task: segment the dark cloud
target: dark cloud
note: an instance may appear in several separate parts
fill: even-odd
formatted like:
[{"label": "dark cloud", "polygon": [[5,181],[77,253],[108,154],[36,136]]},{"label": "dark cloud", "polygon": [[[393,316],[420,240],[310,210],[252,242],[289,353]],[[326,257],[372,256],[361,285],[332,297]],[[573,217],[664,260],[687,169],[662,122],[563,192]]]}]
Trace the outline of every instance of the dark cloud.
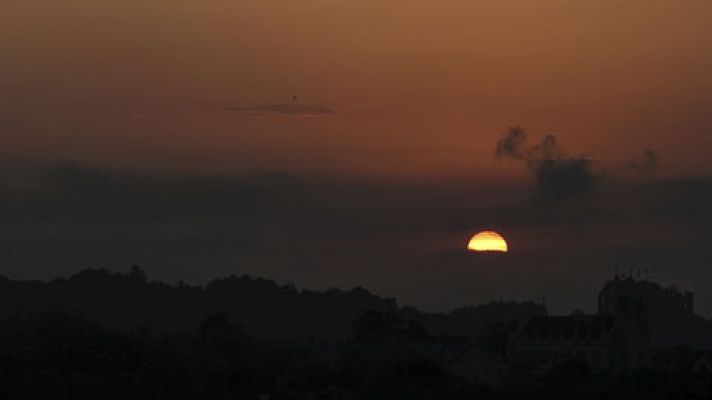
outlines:
[{"label": "dark cloud", "polygon": [[[604,168],[600,163],[584,156],[572,156],[563,152],[555,135],[546,135],[539,144],[530,145],[525,130],[520,127],[511,127],[499,140],[495,148],[495,157],[500,158],[505,158],[522,161],[535,179],[540,200],[555,202],[576,197],[594,187],[604,176],[603,172]],[[645,149],[621,168],[615,168],[613,172],[638,176],[650,174],[658,168],[659,157],[653,150]]]},{"label": "dark cloud", "polygon": [[657,153],[650,149],[646,149],[640,154],[628,163],[625,168],[626,172],[637,174],[645,174],[650,173],[656,170],[658,166],[658,161],[659,159]]},{"label": "dark cloud", "polygon": [[540,198],[546,201],[560,201],[574,197],[588,190],[597,182],[599,175],[595,168],[595,162],[583,157],[573,157],[565,154],[558,145],[556,137],[548,134],[538,145],[528,145],[526,132],[521,128],[513,126],[498,142],[494,154],[499,158],[507,158],[524,161],[528,169],[535,177]]},{"label": "dark cloud", "polygon": [[526,159],[526,154],[525,143],[527,139],[525,131],[520,127],[511,127],[508,131],[498,142],[495,151],[495,155],[499,158],[508,157],[514,159]]}]

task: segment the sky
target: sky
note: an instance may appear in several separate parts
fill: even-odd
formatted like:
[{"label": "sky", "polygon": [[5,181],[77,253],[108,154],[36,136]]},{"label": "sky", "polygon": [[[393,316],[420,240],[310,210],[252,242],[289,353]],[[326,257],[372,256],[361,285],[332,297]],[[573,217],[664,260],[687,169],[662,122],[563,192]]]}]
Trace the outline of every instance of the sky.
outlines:
[{"label": "sky", "polygon": [[[545,1],[246,0],[230,1],[4,0],[0,25],[0,250],[4,256],[0,274],[16,278],[46,279],[90,267],[125,269],[138,262],[157,280],[203,282],[220,275],[248,273],[312,288],[361,286],[431,311],[497,299],[538,299],[545,294],[553,311],[594,310],[596,291],[615,270],[649,269],[656,279],[695,290],[699,312],[712,316],[712,283],[708,202],[712,196],[712,115],[708,111],[712,105],[712,3],[703,0]],[[470,234],[480,229],[498,229],[510,242],[511,253],[502,259],[477,257],[462,252]],[[525,128],[526,140],[518,152],[496,154],[497,144],[517,126]],[[547,134],[557,141],[547,148]]]}]

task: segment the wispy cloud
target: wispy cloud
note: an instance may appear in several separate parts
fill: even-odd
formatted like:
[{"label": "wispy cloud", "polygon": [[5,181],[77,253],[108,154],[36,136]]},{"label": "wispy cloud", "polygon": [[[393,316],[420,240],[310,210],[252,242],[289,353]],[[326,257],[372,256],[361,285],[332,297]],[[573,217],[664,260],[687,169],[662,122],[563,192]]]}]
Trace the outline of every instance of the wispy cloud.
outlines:
[{"label": "wispy cloud", "polygon": [[252,114],[296,116],[318,116],[335,114],[335,110],[329,107],[318,105],[291,103],[270,103],[256,106],[236,107],[229,107],[224,110],[231,112],[248,114]]}]

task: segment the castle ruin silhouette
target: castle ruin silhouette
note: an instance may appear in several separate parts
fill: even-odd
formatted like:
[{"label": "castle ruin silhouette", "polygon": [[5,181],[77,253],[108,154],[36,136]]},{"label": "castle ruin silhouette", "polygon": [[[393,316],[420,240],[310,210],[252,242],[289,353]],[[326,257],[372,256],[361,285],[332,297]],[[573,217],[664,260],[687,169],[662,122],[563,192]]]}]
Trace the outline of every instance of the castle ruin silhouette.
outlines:
[{"label": "castle ruin silhouette", "polygon": [[512,362],[535,369],[544,369],[556,363],[574,360],[584,363],[594,370],[622,371],[651,366],[656,352],[661,349],[683,346],[698,348],[709,348],[709,336],[703,318],[693,315],[694,299],[693,293],[681,290],[673,286],[664,287],[654,282],[629,276],[616,275],[598,292],[598,314],[588,315],[577,313],[567,316],[545,316],[533,317],[518,330],[510,340],[507,351]]}]

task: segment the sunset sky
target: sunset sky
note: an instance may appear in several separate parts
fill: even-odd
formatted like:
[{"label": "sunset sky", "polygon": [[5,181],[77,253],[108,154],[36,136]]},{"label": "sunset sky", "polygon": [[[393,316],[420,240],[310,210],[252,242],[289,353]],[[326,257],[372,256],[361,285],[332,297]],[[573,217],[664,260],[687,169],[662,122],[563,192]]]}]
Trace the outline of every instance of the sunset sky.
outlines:
[{"label": "sunset sky", "polygon": [[[704,0],[541,0],[358,0],[146,0],[4,0],[0,17],[0,219],[0,274],[16,278],[50,278],[90,266],[122,270],[138,262],[156,279],[202,282],[220,275],[248,273],[312,288],[361,286],[425,309],[437,310],[502,298],[535,299],[547,293],[553,311],[593,310],[595,292],[615,269],[649,268],[658,280],[695,289],[700,313],[712,315],[712,216],[707,208],[712,204],[712,1]],[[536,178],[521,161],[495,158],[495,145],[512,125],[525,127],[532,145],[553,133],[565,155],[594,162],[596,183],[576,197],[552,203],[537,199]],[[510,241],[507,258],[475,258],[462,252],[471,232],[494,228]],[[655,154],[655,167],[642,172],[630,169],[647,150]]]}]

